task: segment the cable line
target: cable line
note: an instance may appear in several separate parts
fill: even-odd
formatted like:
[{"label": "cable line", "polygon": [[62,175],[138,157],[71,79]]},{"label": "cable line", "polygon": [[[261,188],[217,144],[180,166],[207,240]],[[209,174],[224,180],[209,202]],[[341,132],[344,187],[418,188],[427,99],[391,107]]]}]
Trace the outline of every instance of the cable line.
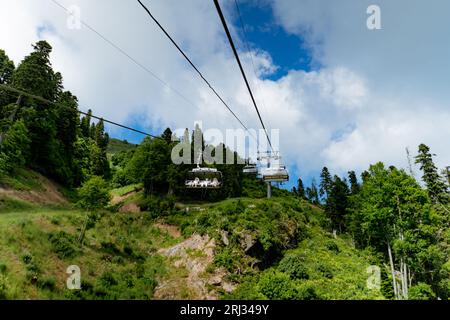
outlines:
[{"label": "cable line", "polygon": [[232,110],[229,106],[205,77],[175,41],[164,28],[145,5],[139,0],[137,0],[142,7],[147,13],[150,17],[157,25],[176,48],[188,62],[191,66],[198,74],[202,79],[209,87],[217,97],[241,125],[247,132],[249,132],[258,144],[258,141],[244,124],[237,116]]},{"label": "cable line", "polygon": [[[53,105],[76,111],[71,108],[62,104],[51,101],[39,96],[34,95],[24,91],[2,84],[0,84],[0,88],[11,92],[28,97],[32,99],[40,101],[44,103]],[[162,137],[157,136],[144,132],[140,130],[129,127],[107,119],[90,114],[77,109],[77,112],[83,115],[90,116],[90,117],[98,120],[102,120],[106,123],[108,123],[134,132],[154,138],[162,139]]]},{"label": "cable line", "polygon": [[[259,79],[254,61],[253,55],[251,50],[250,47],[247,35],[246,27],[245,26],[241,12],[239,7],[238,0],[234,0],[235,4],[242,30],[243,30],[243,39],[250,57],[251,62],[253,69],[254,74],[257,80],[256,83],[257,90],[261,92],[261,89],[259,85],[258,79]],[[260,97],[262,101],[263,110],[267,113],[267,110],[264,97]],[[270,127],[270,123],[267,121],[265,122],[268,122],[268,126]]]},{"label": "cable line", "polygon": [[215,5],[223,26],[228,39],[231,46],[236,59],[240,69],[248,90],[251,97],[251,99],[255,108],[261,124],[264,130],[271,149],[274,151],[267,131],[261,116],[255,100],[251,89],[243,68],[238,54],[236,48],[234,44],[229,30],[225,19],[219,4],[218,0],[214,0]]},{"label": "cable line", "polygon": [[[171,86],[165,81],[137,60],[116,44],[107,38],[99,32],[84,21],[80,19],[80,22],[87,28],[94,33],[103,40],[126,57],[136,65],[142,69],[163,85],[169,89],[174,92],[181,98],[192,106],[198,107],[184,95],[179,91]],[[58,6],[68,13],[70,13],[70,11],[56,0],[49,0]]]}]

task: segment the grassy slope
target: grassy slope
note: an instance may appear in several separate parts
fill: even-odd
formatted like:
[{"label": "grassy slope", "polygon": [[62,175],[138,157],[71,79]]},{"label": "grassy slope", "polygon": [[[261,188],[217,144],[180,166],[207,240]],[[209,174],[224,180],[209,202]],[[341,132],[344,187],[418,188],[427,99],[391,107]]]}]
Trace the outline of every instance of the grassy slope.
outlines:
[{"label": "grassy slope", "polygon": [[[179,227],[184,237],[176,239],[155,226],[148,213],[118,213],[104,212],[92,217],[82,246],[78,245],[76,240],[88,214],[72,208],[46,208],[0,196],[0,296],[12,299],[72,298],[83,299],[151,298],[158,282],[186,277],[186,270],[173,267],[170,260],[156,253],[161,248],[166,248],[182,241],[194,233],[207,234],[216,239],[215,259],[208,272],[224,267],[227,271],[227,280],[237,284],[237,289],[230,295],[217,288],[221,297],[241,299],[257,298],[288,299],[310,298],[329,299],[360,299],[383,298],[380,294],[366,289],[367,269],[372,258],[370,254],[353,248],[350,240],[342,237],[335,239],[323,228],[327,222],[321,210],[295,198],[281,197],[270,200],[244,198],[227,200],[212,204],[189,204],[189,212],[186,204],[177,203],[175,212],[164,215],[158,219]],[[81,268],[83,291],[70,291],[65,288],[67,267],[74,264]],[[291,276],[288,269],[282,267],[285,260],[292,256],[299,257],[301,268],[307,276],[300,279]],[[136,186],[111,191],[118,197],[133,190]],[[174,288],[183,291],[173,295],[189,299],[188,288]],[[221,231],[227,231],[228,245],[224,245]],[[32,189],[32,184],[26,176],[21,183]],[[246,237],[255,245],[246,252]],[[140,199],[140,191],[126,202]],[[294,264],[294,270],[300,266]]]},{"label": "grassy slope", "polygon": [[[130,214],[110,213],[102,213],[94,228],[87,230],[83,247],[78,246],[76,239],[86,218],[86,213],[75,210],[60,210],[56,211],[39,209],[31,211],[15,212],[0,215],[0,265],[6,266],[6,297],[12,299],[80,298],[93,299],[97,298],[114,299],[134,298],[143,299],[151,298],[156,284],[156,277],[164,274],[166,270],[163,260],[155,253],[157,249],[175,243],[171,237],[153,226],[142,213]],[[77,265],[81,268],[84,291],[70,292],[65,287],[67,276],[65,269],[71,265]],[[63,231],[57,243],[51,241],[52,235],[60,235]]]},{"label": "grassy slope", "polygon": [[136,148],[136,145],[131,143],[112,138],[113,139],[110,139],[107,149],[107,153],[109,154],[113,154],[117,153],[121,151],[127,151]]}]

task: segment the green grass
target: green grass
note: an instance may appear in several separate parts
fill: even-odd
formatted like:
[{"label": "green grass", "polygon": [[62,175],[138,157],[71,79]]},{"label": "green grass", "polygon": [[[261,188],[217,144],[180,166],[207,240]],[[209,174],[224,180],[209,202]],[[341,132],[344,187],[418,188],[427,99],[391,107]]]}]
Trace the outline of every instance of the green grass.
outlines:
[{"label": "green grass", "polygon": [[22,191],[28,191],[33,190],[38,191],[42,191],[41,181],[38,174],[36,172],[26,169],[19,168],[21,169],[17,169],[13,176],[0,176],[0,186],[5,186],[15,190]]},{"label": "green grass", "polygon": [[4,215],[5,214],[12,212],[19,212],[33,209],[35,206],[26,202],[14,199],[12,199],[8,197],[0,195],[0,214]]},{"label": "green grass", "polygon": [[[164,259],[156,253],[159,248],[172,245],[179,241],[172,238],[166,233],[154,227],[145,213],[126,214],[103,212],[92,218],[91,228],[87,230],[82,247],[76,241],[88,213],[76,210],[58,210],[36,209],[34,210],[4,213],[0,215],[0,266],[6,270],[2,276],[7,283],[6,298],[11,299],[150,299],[157,282],[170,268],[166,266]],[[66,268],[71,265],[78,265],[82,272],[83,291],[69,291],[65,286],[67,277]]]},{"label": "green grass", "polygon": [[116,196],[122,196],[134,191],[137,191],[142,189],[142,184],[132,184],[134,185],[130,185],[119,188],[114,189],[110,191],[111,195]]},{"label": "green grass", "polygon": [[[198,202],[176,204],[173,210],[164,210],[159,213],[114,213],[106,211],[93,214],[71,209],[42,208],[20,201],[0,197],[0,294],[9,299],[151,299],[159,281],[166,279],[185,279],[187,270],[174,267],[171,260],[158,254],[159,249],[172,246],[184,239],[173,239],[167,232],[154,227],[154,219],[178,226],[185,238],[193,234],[207,234],[215,239],[215,261],[207,268],[212,272],[220,266],[228,271],[227,280],[237,284],[237,289],[231,294],[226,294],[219,289],[222,298],[239,299],[383,299],[381,292],[366,289],[367,274],[366,270],[376,259],[368,252],[355,249],[350,240],[345,237],[334,238],[326,229],[328,222],[322,210],[300,199],[278,193],[272,199],[243,197],[214,203]],[[80,266],[82,274],[82,291],[71,291],[66,288],[66,268],[71,265]],[[122,196],[132,191],[141,189],[141,185],[131,185],[110,191],[115,196]],[[81,229],[87,220],[88,226],[82,245],[77,242]],[[139,191],[125,202],[143,202],[143,193]],[[177,296],[190,297],[189,288],[180,287]],[[195,258],[203,257],[205,253],[188,249],[188,255]],[[228,245],[223,242],[223,231],[227,233]],[[249,240],[252,244],[251,248],[246,248]]]},{"label": "green grass", "polygon": [[110,139],[107,149],[107,153],[109,154],[113,154],[117,153],[121,151],[125,151],[130,150],[136,148],[136,145],[128,142],[128,143],[124,141],[112,138],[113,139]]}]

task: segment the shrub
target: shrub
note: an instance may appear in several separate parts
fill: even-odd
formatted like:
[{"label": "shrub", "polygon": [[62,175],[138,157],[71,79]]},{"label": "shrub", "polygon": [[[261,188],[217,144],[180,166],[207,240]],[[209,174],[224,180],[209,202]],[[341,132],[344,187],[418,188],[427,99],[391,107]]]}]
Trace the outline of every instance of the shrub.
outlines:
[{"label": "shrub", "polygon": [[261,293],[265,295],[268,299],[275,300],[293,300],[298,299],[298,291],[291,280],[289,276],[283,273],[272,271],[266,273],[262,275],[258,283]]},{"label": "shrub", "polygon": [[59,231],[57,232],[52,232],[48,234],[48,238],[51,244],[53,250],[58,256],[61,259],[73,257],[77,252],[75,245],[75,241],[74,237],[67,233],[63,231]]},{"label": "shrub", "polygon": [[327,266],[321,263],[317,263],[317,270],[322,276],[326,278],[331,279],[333,278],[333,273],[331,269]]},{"label": "shrub", "polygon": [[22,261],[26,264],[30,264],[33,260],[33,256],[29,253],[26,253],[22,255]]},{"label": "shrub", "polygon": [[306,285],[301,285],[296,289],[298,289],[297,294],[297,299],[302,300],[316,300],[320,299],[320,298],[313,287],[310,285],[304,284]]},{"label": "shrub", "polygon": [[78,201],[78,205],[83,208],[87,210],[97,210],[106,207],[110,199],[110,197],[108,185],[102,177],[94,176],[83,184],[78,190],[80,200]]},{"label": "shrub", "polygon": [[287,255],[281,260],[279,265],[278,267],[279,271],[283,272],[287,274],[293,279],[309,279],[309,275],[307,270],[304,265],[304,260],[302,256],[298,255]]},{"label": "shrub", "polygon": [[37,286],[42,289],[46,289],[52,291],[55,289],[56,285],[56,279],[53,277],[47,277],[49,278],[39,279],[37,282]]},{"label": "shrub", "polygon": [[338,245],[332,240],[330,240],[326,242],[325,246],[327,249],[336,253],[339,253],[340,251]]},{"label": "shrub", "polygon": [[6,264],[0,263],[0,274],[2,274],[6,273],[7,269],[7,268]]},{"label": "shrub", "polygon": [[429,285],[425,283],[419,282],[417,285],[413,286],[409,289],[409,297],[407,297],[411,300],[429,300],[437,298]]},{"label": "shrub", "polygon": [[152,196],[148,196],[140,201],[139,206],[141,208],[145,211],[149,212],[151,218],[156,218],[162,216],[166,216],[171,214],[174,208],[175,204],[174,200],[170,197],[166,198],[161,198]]},{"label": "shrub", "polygon": [[240,257],[238,253],[230,247],[225,247],[222,251],[215,255],[214,262],[216,266],[225,268],[232,273],[235,269],[237,263],[239,263]]}]

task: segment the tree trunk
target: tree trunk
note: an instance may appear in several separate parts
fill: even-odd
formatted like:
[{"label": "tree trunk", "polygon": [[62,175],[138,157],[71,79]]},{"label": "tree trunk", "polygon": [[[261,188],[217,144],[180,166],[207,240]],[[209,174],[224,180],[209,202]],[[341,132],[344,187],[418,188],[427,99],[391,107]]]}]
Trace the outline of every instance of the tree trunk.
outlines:
[{"label": "tree trunk", "polygon": [[390,244],[388,240],[387,245],[389,258],[391,270],[392,279],[393,283],[393,287],[394,291],[395,299],[398,299],[398,293],[395,276],[394,264],[392,254]]}]

